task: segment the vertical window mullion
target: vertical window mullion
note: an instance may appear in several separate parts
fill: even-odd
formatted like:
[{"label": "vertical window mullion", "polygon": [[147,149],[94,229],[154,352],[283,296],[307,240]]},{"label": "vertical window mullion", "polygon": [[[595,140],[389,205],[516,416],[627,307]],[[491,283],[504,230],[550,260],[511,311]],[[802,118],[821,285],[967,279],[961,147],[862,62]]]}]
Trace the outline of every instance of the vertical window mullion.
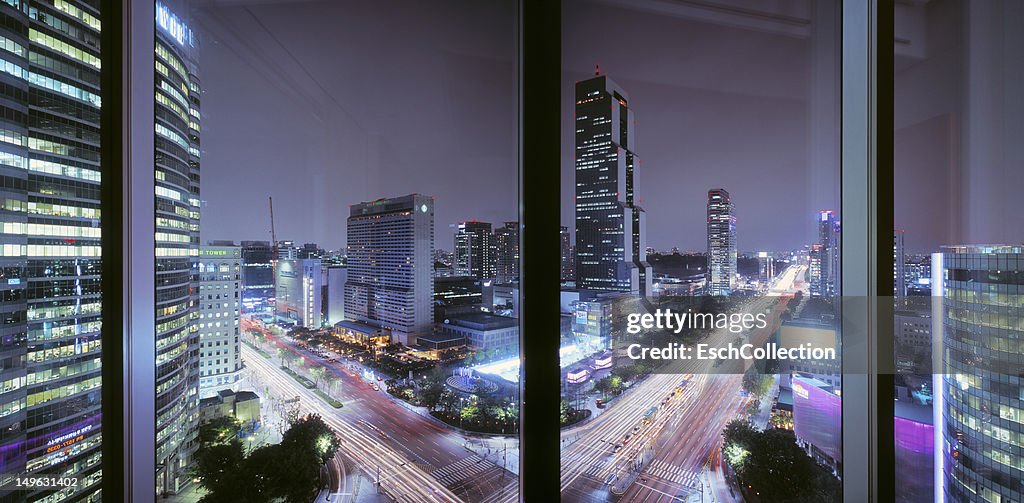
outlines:
[{"label": "vertical window mullion", "polygon": [[520,341],[522,365],[521,452],[520,461],[521,501],[556,501],[560,498],[559,431],[560,375],[559,362],[560,220],[560,154],[561,2],[545,0],[523,0],[520,4],[520,152],[521,166],[520,201],[522,229],[521,238],[521,320]]}]

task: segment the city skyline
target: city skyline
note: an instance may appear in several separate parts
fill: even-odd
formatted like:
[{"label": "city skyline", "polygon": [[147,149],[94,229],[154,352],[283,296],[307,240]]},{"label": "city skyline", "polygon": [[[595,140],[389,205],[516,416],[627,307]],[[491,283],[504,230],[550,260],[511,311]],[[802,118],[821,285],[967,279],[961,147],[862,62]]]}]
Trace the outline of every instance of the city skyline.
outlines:
[{"label": "city skyline", "polygon": [[[303,6],[202,7],[196,28],[205,40],[202,57],[207,61],[204,160],[210,167],[205,175],[203,196],[209,216],[204,222],[202,239],[269,240],[266,196],[274,195],[281,237],[337,249],[344,246],[345,232],[341,220],[348,206],[373,197],[395,197],[415,191],[436,197],[438,243],[450,243],[457,223],[468,220],[499,222],[517,220],[515,144],[515,77],[512,66],[512,27],[503,24],[504,4],[476,5],[468,13],[444,3],[429,10],[409,4],[415,14],[401,20],[367,5],[341,15],[342,8]],[[809,72],[801,43],[766,35],[752,35],[770,58],[788,57],[788,78],[773,70],[760,94],[744,87],[707,95],[709,82],[696,82],[672,69],[655,72],[642,62],[620,57],[608,47],[580,47],[575,40],[593,39],[586,27],[594,17],[618,14],[625,9],[590,3],[584,19],[568,27],[563,76],[563,116],[572,117],[573,83],[593,75],[594,64],[630,91],[637,114],[637,147],[643,179],[637,183],[638,203],[647,210],[648,244],[658,249],[703,249],[703,193],[711,187],[728,186],[736,199],[745,201],[744,239],[753,249],[791,250],[813,241],[813,210],[838,206],[833,199],[811,191],[777,202],[769,193],[789,181],[807,177],[805,91],[799,77]],[[404,26],[412,18],[447,25],[469,16],[479,18],[475,28],[456,40],[444,30],[416,30],[417,40],[380,41],[386,47],[419,47],[413,52],[389,51],[390,70],[367,63],[339,39],[337,45],[309,38],[319,27],[336,22],[372,42],[380,37],[365,32],[375,25]],[[575,233],[572,210],[573,183],[571,121],[563,121],[562,223]],[[639,33],[628,40],[634,52],[680,36],[660,27],[655,34]],[[252,50],[263,50],[277,68],[290,70],[286,83],[254,66]],[[736,120],[708,130],[718,106],[735,107],[731,100],[748,107]],[[315,63],[329,56],[359,70],[359,78]],[[406,89],[414,83],[431,91],[450,111],[441,111],[417,98],[423,90]],[[277,124],[249,114],[253,103],[265,103]],[[227,165],[257,168],[265,177],[237,177]],[[719,71],[721,65],[707,55],[693,54],[703,69]],[[317,135],[296,137],[294,132],[304,123],[319,124]],[[489,88],[488,95],[506,97],[502,104],[461,82],[478,82]],[[422,135],[414,131],[431,131],[431,145],[399,140]],[[713,100],[707,104],[680,100],[680,91]],[[446,148],[460,152],[456,157],[436,158]],[[281,99],[281,86],[294,81],[297,85]],[[231,85],[239,77],[250,83],[245,90]],[[371,108],[383,93],[389,106]],[[497,188],[494,192],[461,189],[482,186]],[[266,146],[252,143],[250,137],[271,140]],[[334,96],[360,96],[337,104]],[[443,164],[445,172],[420,167]],[[424,152],[428,156],[412,165],[409,161]],[[726,146],[742,141],[744,149]],[[631,14],[624,21],[641,22]],[[236,48],[240,42],[255,49]],[[775,173],[766,180],[761,171]]]}]

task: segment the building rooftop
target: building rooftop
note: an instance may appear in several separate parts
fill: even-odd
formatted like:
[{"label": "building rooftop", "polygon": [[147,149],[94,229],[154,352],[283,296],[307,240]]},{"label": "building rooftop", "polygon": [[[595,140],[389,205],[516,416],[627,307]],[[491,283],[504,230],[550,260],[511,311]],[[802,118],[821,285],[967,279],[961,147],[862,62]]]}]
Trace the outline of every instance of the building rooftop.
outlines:
[{"label": "building rooftop", "polygon": [[924,424],[933,424],[932,406],[913,403],[906,401],[900,400],[895,402],[895,417],[901,418]]},{"label": "building rooftop", "polygon": [[1006,244],[978,244],[968,245],[949,245],[940,247],[947,253],[970,254],[1024,254],[1024,245],[1018,244],[1014,245]]},{"label": "building rooftop", "polygon": [[472,313],[458,314],[453,315],[447,318],[448,323],[468,328],[480,330],[491,330],[515,327],[519,326],[519,320],[515,318],[500,316],[484,312],[470,312]]}]

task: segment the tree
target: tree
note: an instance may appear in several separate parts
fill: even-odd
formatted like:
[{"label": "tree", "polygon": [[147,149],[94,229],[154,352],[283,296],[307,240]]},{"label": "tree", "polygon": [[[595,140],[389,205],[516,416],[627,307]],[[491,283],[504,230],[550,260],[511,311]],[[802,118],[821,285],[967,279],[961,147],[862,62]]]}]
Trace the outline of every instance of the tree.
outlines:
[{"label": "tree", "polygon": [[242,484],[238,468],[244,457],[242,446],[240,440],[234,439],[228,442],[212,445],[203,446],[196,453],[191,470],[194,478],[198,479],[199,483],[208,493],[201,501],[205,503],[215,503],[235,501],[234,496]]},{"label": "tree", "polygon": [[283,365],[290,368],[290,360],[293,354],[287,349],[282,347],[277,350],[277,356],[281,361]]},{"label": "tree", "polygon": [[202,445],[196,454],[193,473],[207,493],[201,501],[205,503],[215,503],[241,501],[260,503],[282,500],[291,503],[307,503],[319,485],[320,466],[335,456],[341,442],[331,428],[318,415],[308,415],[293,422],[285,433],[280,444],[258,448],[245,457],[240,441],[236,439],[229,442],[215,445]]},{"label": "tree", "polygon": [[199,432],[199,439],[202,445],[222,445],[236,439],[240,428],[240,421],[233,416],[223,416],[209,421],[200,425]]},{"label": "tree", "polygon": [[328,391],[328,393],[334,393],[334,389],[336,385],[340,383],[340,381],[337,376],[337,375],[332,372],[325,372],[325,375],[323,376],[323,380]]},{"label": "tree", "polygon": [[805,453],[795,441],[795,437],[791,431],[773,429],[758,431],[746,420],[734,420],[728,424],[723,432],[723,449],[724,457],[742,482],[753,487],[762,502],[836,501],[840,499],[840,483],[828,469],[820,465]]},{"label": "tree", "polygon": [[441,399],[444,388],[442,383],[429,378],[417,391],[417,399],[421,405],[431,410],[433,410],[437,406]]},{"label": "tree", "polygon": [[770,390],[774,380],[772,376],[762,373],[754,366],[743,375],[742,385],[743,389],[752,395],[759,397],[765,396]]},{"label": "tree", "polygon": [[310,374],[314,379],[314,386],[319,387],[320,382],[324,379],[327,373],[323,367],[319,366],[315,366],[310,369]]}]

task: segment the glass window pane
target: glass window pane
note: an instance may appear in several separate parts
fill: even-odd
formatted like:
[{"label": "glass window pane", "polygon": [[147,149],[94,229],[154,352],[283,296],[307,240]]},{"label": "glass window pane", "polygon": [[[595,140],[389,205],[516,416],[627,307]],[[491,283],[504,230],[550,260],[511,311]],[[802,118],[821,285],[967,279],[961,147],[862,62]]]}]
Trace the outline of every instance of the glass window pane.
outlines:
[{"label": "glass window pane", "polygon": [[[724,0],[696,3],[574,1],[563,2],[562,219],[563,224],[561,489],[563,501],[740,501],[757,496],[764,501],[833,500],[840,496],[842,465],[838,310],[840,236],[838,142],[839,2],[753,2]],[[778,465],[794,466],[779,475]]]},{"label": "glass window pane", "polygon": [[895,219],[897,231],[894,242],[897,307],[895,322],[897,394],[895,415],[898,501],[1020,501],[1024,438],[1021,376],[1023,323],[1021,294],[1024,227],[1017,196],[1024,141],[1024,102],[1014,90],[1024,75],[1024,64],[1017,53],[1024,42],[1024,5],[1011,1],[940,0],[921,4],[896,5],[894,148]]},{"label": "glass window pane", "polygon": [[384,501],[512,501],[518,498],[519,259],[517,3],[513,2],[327,2],[189,3],[157,2],[155,51],[158,401],[157,428],[158,495],[178,499],[205,491],[230,500],[255,500],[318,492],[320,498],[372,497]]},{"label": "glass window pane", "polygon": [[0,4],[0,159],[0,371],[0,493],[4,501],[98,501],[101,472],[101,325],[100,180],[100,40],[99,1],[63,0],[45,3],[9,0]]}]

